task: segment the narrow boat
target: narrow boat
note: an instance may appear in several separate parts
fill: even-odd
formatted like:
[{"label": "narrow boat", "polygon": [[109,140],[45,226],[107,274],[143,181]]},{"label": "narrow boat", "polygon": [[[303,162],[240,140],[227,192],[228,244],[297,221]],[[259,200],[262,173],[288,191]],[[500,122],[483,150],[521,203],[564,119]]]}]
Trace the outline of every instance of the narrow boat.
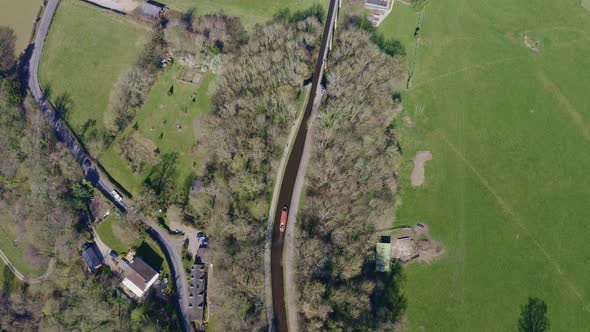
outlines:
[{"label": "narrow boat", "polygon": [[287,206],[284,206],[281,213],[280,224],[280,232],[284,232],[286,227],[287,218],[288,214],[288,210]]}]

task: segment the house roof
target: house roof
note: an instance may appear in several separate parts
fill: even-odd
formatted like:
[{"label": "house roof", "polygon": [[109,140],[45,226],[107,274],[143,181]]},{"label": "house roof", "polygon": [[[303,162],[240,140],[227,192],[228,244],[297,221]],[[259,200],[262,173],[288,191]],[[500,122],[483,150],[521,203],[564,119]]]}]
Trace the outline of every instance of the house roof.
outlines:
[{"label": "house roof", "polygon": [[94,242],[91,242],[93,243],[87,245],[87,247],[83,250],[82,254],[86,261],[86,262],[91,270],[93,270],[97,268],[101,265],[103,261],[103,257],[100,251]]},{"label": "house roof", "polygon": [[206,266],[203,264],[194,264],[191,268],[190,286],[189,293],[189,318],[194,321],[202,321],[204,318],[205,292],[205,288]]},{"label": "house roof", "polygon": [[139,257],[135,257],[133,261],[129,263],[127,268],[125,270],[127,278],[140,289],[144,290],[149,282],[159,273],[156,271],[146,263]]},{"label": "house roof", "polygon": [[389,0],[366,0],[367,5],[368,4],[375,5],[379,6],[386,7],[389,5]]},{"label": "house roof", "polygon": [[159,16],[165,9],[165,5],[162,4],[155,1],[145,1],[139,9],[139,14],[146,17],[155,18]]},{"label": "house roof", "polygon": [[391,243],[377,243],[376,248],[376,271],[381,272],[387,272],[390,270],[391,256]]}]

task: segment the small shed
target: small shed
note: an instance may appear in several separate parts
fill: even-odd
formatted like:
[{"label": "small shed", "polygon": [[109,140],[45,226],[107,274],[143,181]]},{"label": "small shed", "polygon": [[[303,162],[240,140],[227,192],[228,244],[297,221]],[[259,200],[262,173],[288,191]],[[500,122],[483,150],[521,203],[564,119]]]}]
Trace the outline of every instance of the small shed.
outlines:
[{"label": "small shed", "polygon": [[163,4],[155,1],[149,0],[143,3],[138,9],[138,14],[143,17],[151,19],[155,19],[159,17],[165,12],[166,8],[167,7]]},{"label": "small shed", "polygon": [[100,251],[95,242],[90,243],[85,245],[82,254],[90,271],[93,272],[101,266],[102,266],[104,259]]},{"label": "small shed", "polygon": [[376,272],[389,272],[391,265],[391,243],[377,243],[376,248]]}]

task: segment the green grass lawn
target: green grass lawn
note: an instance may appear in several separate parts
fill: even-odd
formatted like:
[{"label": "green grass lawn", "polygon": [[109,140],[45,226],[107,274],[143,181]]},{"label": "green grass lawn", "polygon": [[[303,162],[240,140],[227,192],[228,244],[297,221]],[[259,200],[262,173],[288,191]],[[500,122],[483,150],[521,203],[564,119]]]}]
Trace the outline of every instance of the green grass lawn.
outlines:
[{"label": "green grass lawn", "polygon": [[108,246],[119,254],[126,253],[128,252],[130,247],[137,244],[139,236],[123,227],[124,220],[120,219],[116,214],[112,214],[104,220],[100,222],[96,229],[101,240]]},{"label": "green grass lawn", "polygon": [[[198,119],[200,114],[211,111],[210,85],[216,76],[211,73],[203,73],[203,80],[200,85],[187,84],[176,79],[183,68],[179,65],[175,65],[161,73],[158,79],[150,91],[145,103],[137,114],[133,123],[137,122],[139,134],[145,139],[149,140],[159,148],[162,154],[169,152],[179,152],[179,158],[177,165],[179,173],[178,185],[181,185],[186,177],[200,169],[201,164],[199,155],[196,148],[198,129]],[[116,141],[100,158],[101,162],[111,175],[133,194],[137,194],[142,184],[149,172],[149,168],[139,175],[133,173],[130,166],[115,149]],[[123,135],[119,135],[119,140],[135,130],[132,124]],[[168,91],[173,84],[175,92],[169,96]],[[196,102],[192,101],[193,93],[196,93]]]},{"label": "green grass lawn", "polygon": [[378,28],[378,32],[382,33],[387,38],[394,38],[399,40],[405,48],[407,61],[408,65],[410,65],[414,59],[415,49],[414,31],[418,21],[418,12],[409,6],[396,2],[392,11],[388,16],[381,24]]},{"label": "green grass lawn", "polygon": [[43,52],[40,68],[42,86],[49,84],[51,88],[52,100],[64,93],[69,94],[73,101],[73,105],[68,121],[75,131],[79,132],[81,126],[89,119],[95,119],[97,129],[105,128],[104,113],[108,110],[111,91],[119,78],[134,62],[141,47],[146,30],[126,20],[123,16],[86,4],[81,1],[65,0],[60,5],[52,24]]},{"label": "green grass lawn", "polygon": [[18,53],[22,52],[28,44],[33,31],[34,20],[42,4],[42,0],[0,0],[0,25],[8,26],[14,29],[17,36],[17,41],[15,47],[15,51]]},{"label": "green grass lawn", "polygon": [[229,15],[237,16],[242,19],[244,24],[249,25],[266,21],[271,18],[279,10],[287,7],[293,11],[307,8],[316,4],[320,4],[327,9],[330,0],[293,0],[286,2],[271,0],[162,0],[161,2],[176,10],[185,11],[191,8],[195,8],[198,14],[217,12],[223,12]]},{"label": "green grass lawn", "polygon": [[[407,331],[501,331],[516,330],[520,307],[530,295],[539,297],[547,303],[552,331],[581,331],[590,326],[590,270],[585,253],[590,252],[588,212],[590,154],[586,153],[590,138],[590,109],[588,105],[588,88],[590,84],[590,15],[581,8],[579,0],[552,2],[536,0],[524,2],[503,0],[493,2],[457,0],[451,2],[433,1],[425,8],[421,34],[422,38],[413,88],[403,94],[404,110],[414,122],[414,129],[404,129],[403,144],[405,158],[403,188],[396,224],[409,224],[421,221],[430,225],[433,237],[443,242],[446,253],[431,265],[414,263],[407,266],[405,290],[408,299]],[[416,150],[431,150],[434,158],[426,164],[426,185],[415,190],[408,185],[412,159]],[[386,21],[381,29],[401,40],[411,40],[417,15],[403,8],[399,23]],[[535,53],[523,46],[522,35],[525,31],[542,42],[543,52]]]}]

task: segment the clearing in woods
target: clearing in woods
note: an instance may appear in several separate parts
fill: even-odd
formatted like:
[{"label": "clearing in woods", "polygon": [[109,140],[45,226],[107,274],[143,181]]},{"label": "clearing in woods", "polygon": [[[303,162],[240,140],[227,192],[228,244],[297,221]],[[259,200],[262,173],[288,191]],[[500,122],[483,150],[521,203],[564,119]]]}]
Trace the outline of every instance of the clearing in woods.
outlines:
[{"label": "clearing in woods", "polygon": [[[396,224],[413,224],[420,220],[429,224],[432,236],[445,244],[445,254],[430,264],[410,264],[406,269],[405,292],[408,298],[407,327],[409,331],[424,330],[451,331],[464,330],[512,330],[516,328],[520,307],[532,295],[546,301],[552,329],[557,331],[582,330],[590,326],[590,266],[585,255],[590,250],[588,212],[590,154],[582,152],[588,148],[587,126],[590,122],[587,91],[590,81],[590,14],[580,8],[580,0],[553,2],[538,0],[526,1],[499,0],[494,2],[458,0],[452,2],[432,1],[424,8],[413,87],[403,93],[405,113],[413,120],[414,128],[402,128],[404,153],[407,158],[403,171],[402,203],[397,212]],[[386,36],[398,38],[406,45],[409,66],[414,58],[414,33],[419,14],[408,7],[396,3],[392,13],[379,28]],[[428,186],[413,188],[410,184],[413,154],[427,148],[437,157],[427,163]],[[526,31],[542,43],[544,51],[535,53],[523,46],[523,35]]]},{"label": "clearing in woods", "polygon": [[[154,154],[154,147],[159,149],[159,155],[170,152],[179,152],[179,158],[177,163],[178,173],[178,184],[180,188],[187,178],[201,169],[202,164],[197,141],[199,133],[199,115],[211,111],[211,97],[210,84],[215,80],[215,74],[210,72],[200,73],[202,77],[200,84],[187,83],[178,79],[181,74],[188,70],[176,64],[164,69],[151,89],[144,104],[138,112],[134,121],[124,132],[119,134],[115,141],[100,158],[102,164],[125,188],[134,194],[138,193],[141,186],[151,168],[149,164],[139,171],[133,169],[122,153],[120,153],[123,141],[132,134],[144,147],[148,155],[143,158]],[[168,93],[173,85],[173,94]]]}]

